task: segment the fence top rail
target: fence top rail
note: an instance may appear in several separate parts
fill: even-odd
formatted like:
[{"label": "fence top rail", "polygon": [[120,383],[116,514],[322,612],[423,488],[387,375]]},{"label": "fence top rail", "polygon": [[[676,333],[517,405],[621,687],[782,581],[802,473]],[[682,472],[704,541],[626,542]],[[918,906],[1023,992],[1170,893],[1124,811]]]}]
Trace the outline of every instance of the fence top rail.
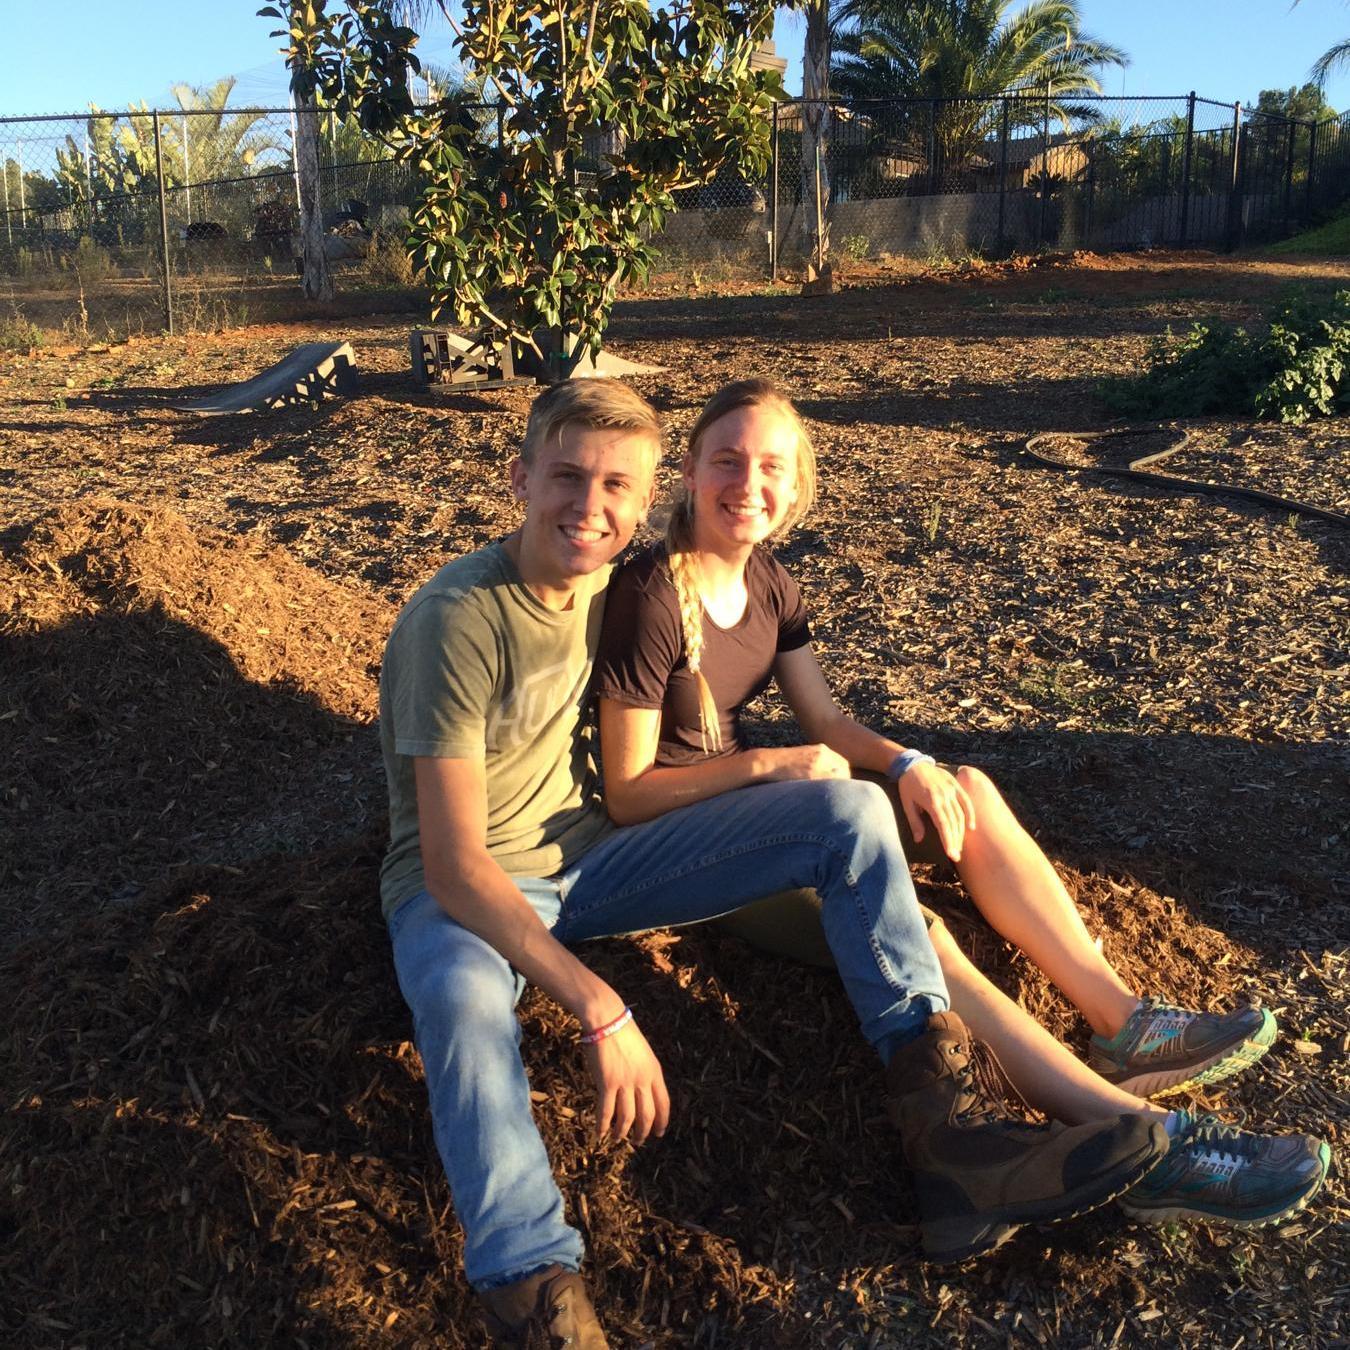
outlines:
[{"label": "fence top rail", "polygon": [[[1003,100],[1043,103],[1045,96],[1044,90],[1020,89],[985,95],[929,96],[878,96],[858,97],[833,95],[828,99],[809,100],[797,97],[780,100],[780,106],[815,104],[847,104],[851,106],[866,104],[903,104],[926,105],[937,103],[997,103]],[[1053,96],[1055,102],[1092,102],[1132,104],[1146,102],[1186,103],[1190,95],[1185,93],[1170,95],[1106,95],[1086,93],[1073,93]],[[1197,98],[1197,102],[1205,102],[1232,111],[1234,102],[1222,103]]]},{"label": "fence top rail", "polygon": [[[235,116],[240,114],[289,116],[298,109],[288,105],[267,107],[228,105],[220,109],[148,108],[134,108],[117,111],[100,109],[62,113],[0,116],[0,126],[27,123],[105,120],[115,121],[133,118],[151,118],[157,114],[162,118],[207,117]],[[473,101],[461,105],[467,110],[494,110],[503,105],[498,102]],[[316,110],[322,114],[334,112],[332,108],[320,107]],[[426,112],[428,104],[417,107],[417,112]]]},{"label": "fence top rail", "polygon": [[156,113],[162,118],[172,117],[217,116],[244,114],[265,115],[289,115],[293,109],[287,106],[269,108],[228,106],[217,110],[195,109],[131,109],[119,111],[101,110],[53,114],[8,116],[0,117],[0,126],[27,123],[35,123],[106,120],[110,121],[125,120],[132,118],[152,118]]}]

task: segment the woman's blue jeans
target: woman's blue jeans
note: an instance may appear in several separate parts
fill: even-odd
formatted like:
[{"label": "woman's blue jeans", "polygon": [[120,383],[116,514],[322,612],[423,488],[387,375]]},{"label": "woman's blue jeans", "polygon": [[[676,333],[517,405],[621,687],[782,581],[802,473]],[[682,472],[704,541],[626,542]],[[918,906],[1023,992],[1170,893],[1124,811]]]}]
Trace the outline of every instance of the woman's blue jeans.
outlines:
[{"label": "woman's blue jeans", "polygon": [[[824,930],[864,1034],[884,1058],[922,1030],[929,1014],[949,1007],[945,983],[920,912],[885,789],[849,779],[765,784],[730,792],[607,836],[564,873],[549,879],[515,878],[521,891],[558,939],[567,943],[706,920],[779,890],[813,886],[822,897]],[[532,1115],[515,1007],[524,983],[497,951],[450,918],[424,891],[401,904],[389,922],[399,983],[414,1016],[414,1036],[424,1064],[436,1139],[465,1239],[466,1278],[479,1290],[511,1282],[553,1263],[576,1270],[582,1255],[582,1238],[563,1219],[563,1203]]]}]

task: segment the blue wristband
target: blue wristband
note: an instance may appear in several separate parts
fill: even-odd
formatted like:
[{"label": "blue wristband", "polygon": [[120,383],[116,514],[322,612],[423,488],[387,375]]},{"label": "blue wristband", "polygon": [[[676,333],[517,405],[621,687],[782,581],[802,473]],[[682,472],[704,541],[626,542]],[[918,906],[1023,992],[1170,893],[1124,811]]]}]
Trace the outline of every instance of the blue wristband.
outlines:
[{"label": "blue wristband", "polygon": [[911,768],[917,763],[936,763],[934,757],[914,749],[908,749],[896,756],[887,771],[887,776],[891,781],[896,782]]}]

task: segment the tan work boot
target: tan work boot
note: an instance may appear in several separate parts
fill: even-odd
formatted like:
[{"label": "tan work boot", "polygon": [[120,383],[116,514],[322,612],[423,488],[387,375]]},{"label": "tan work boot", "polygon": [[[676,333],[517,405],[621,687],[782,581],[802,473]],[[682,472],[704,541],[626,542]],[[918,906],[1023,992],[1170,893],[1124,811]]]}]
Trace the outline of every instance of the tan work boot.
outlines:
[{"label": "tan work boot", "polygon": [[580,1275],[555,1264],[522,1280],[479,1294],[486,1311],[487,1329],[494,1345],[520,1350],[555,1350],[564,1346],[572,1350],[607,1350],[608,1345]]},{"label": "tan work boot", "polygon": [[972,1041],[961,1019],[951,1012],[932,1016],[923,1035],[895,1053],[886,1071],[889,1114],[900,1132],[905,1158],[914,1174],[925,1256],[936,1263],[958,1262],[1000,1245],[1021,1223],[1063,1220],[1100,1206],[1133,1185],[1168,1151],[1165,1127],[1134,1113],[1074,1127],[1033,1124],[1009,1113],[1001,1097],[1006,1082],[989,1049]]}]

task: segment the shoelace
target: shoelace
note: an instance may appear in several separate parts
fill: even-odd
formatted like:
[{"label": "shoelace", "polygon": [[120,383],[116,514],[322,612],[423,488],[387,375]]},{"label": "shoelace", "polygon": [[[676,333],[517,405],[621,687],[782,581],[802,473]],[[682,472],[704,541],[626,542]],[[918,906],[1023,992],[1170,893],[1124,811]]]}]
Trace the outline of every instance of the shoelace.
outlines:
[{"label": "shoelace", "polygon": [[1178,1131],[1178,1142],[1210,1145],[1213,1152],[1221,1158],[1240,1163],[1254,1154],[1256,1146],[1255,1137],[1234,1126],[1228,1124],[1209,1114],[1197,1117],[1183,1113],[1182,1129]]},{"label": "shoelace", "polygon": [[1009,1095],[1026,1111],[1030,1112],[1032,1108],[1008,1077],[992,1049],[982,1042],[966,1041],[959,1048],[966,1056],[966,1066],[957,1072],[961,1090],[971,1098],[970,1103],[956,1114],[961,1121],[983,1121],[988,1118],[1013,1120],[1031,1127],[1033,1122],[1017,1116],[1007,1108],[1007,1099]]},{"label": "shoelace", "polygon": [[[1172,1031],[1183,1033],[1195,1019],[1195,1014],[1189,1011],[1155,998],[1145,998],[1144,1009],[1151,1015],[1142,1028],[1136,1042],[1141,1043],[1150,1037]],[[1165,1045],[1154,1046],[1154,1052],[1163,1049]]]}]

